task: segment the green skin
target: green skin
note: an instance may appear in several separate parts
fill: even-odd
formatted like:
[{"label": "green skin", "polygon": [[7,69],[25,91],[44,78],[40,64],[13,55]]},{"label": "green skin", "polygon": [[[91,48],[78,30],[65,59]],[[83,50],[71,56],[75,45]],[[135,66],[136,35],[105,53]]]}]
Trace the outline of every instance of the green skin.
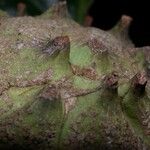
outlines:
[{"label": "green skin", "polygon": [[150,99],[150,90],[148,77],[145,77],[147,82],[144,93],[140,94],[133,85],[135,76],[140,73],[146,72],[147,57],[145,56],[144,47],[141,51],[134,48],[130,41],[122,36],[122,27],[108,32],[93,28],[83,28],[70,19],[63,16],[52,15],[52,11],[48,10],[44,15],[35,18],[29,17],[15,18],[1,17],[0,22],[0,93],[0,148],[6,149],[12,147],[22,149],[74,149],[78,148],[83,149],[94,149],[98,148],[105,149],[109,148],[114,149],[140,149],[149,147],[150,139]]}]

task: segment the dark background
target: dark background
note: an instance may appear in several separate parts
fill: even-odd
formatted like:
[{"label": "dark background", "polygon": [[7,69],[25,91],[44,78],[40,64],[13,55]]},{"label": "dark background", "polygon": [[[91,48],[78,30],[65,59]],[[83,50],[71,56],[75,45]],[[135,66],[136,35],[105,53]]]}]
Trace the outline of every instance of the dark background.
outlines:
[{"label": "dark background", "polygon": [[[129,32],[129,34],[132,40],[135,44],[137,46],[145,46],[150,45],[150,7],[149,0],[93,0],[94,2],[90,8],[87,14],[93,17],[93,21],[92,26],[98,27],[104,30],[107,30],[113,27],[118,21],[121,17],[121,15],[125,14],[131,16],[133,19]],[[0,9],[6,10],[10,14],[14,16],[16,15],[16,6],[18,2],[22,1],[26,4],[27,8],[27,14],[30,15],[38,15],[44,12],[49,6],[50,5],[59,1],[60,0],[0,0]],[[69,1],[74,1],[71,5],[75,4],[73,3],[79,1],[79,5],[82,0],[66,0]],[[83,0],[86,2],[89,0]]]},{"label": "dark background", "polygon": [[107,30],[113,27],[120,18],[122,14],[125,14],[131,16],[133,19],[133,21],[132,21],[129,33],[132,40],[136,45],[137,46],[141,46],[150,45],[150,7],[149,0],[135,0],[137,1],[129,0],[95,0],[95,1],[91,7],[90,11],[89,9],[89,14],[93,16],[94,20],[92,25],[98,27],[102,29]]}]

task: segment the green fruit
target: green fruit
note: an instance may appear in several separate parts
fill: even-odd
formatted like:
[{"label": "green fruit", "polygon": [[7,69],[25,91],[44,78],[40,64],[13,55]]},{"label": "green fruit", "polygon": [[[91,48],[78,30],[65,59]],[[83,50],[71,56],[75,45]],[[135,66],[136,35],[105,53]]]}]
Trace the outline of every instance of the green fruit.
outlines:
[{"label": "green fruit", "polygon": [[106,32],[99,29],[82,27],[69,18],[64,7],[64,3],[61,3],[49,9],[44,15],[36,17],[23,17],[13,18],[3,15],[0,19],[0,115],[0,149],[38,149],[42,150],[51,149],[138,149],[150,148],[150,104],[149,63],[149,56],[150,47],[135,48],[131,41],[127,38],[127,29],[131,19],[127,16],[123,16],[119,24],[110,31]]}]

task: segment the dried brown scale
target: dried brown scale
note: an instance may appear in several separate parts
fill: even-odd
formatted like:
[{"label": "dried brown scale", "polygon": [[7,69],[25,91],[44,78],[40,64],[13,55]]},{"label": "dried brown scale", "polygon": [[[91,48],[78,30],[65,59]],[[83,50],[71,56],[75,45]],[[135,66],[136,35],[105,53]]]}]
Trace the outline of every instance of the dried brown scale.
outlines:
[{"label": "dried brown scale", "polygon": [[77,66],[72,65],[74,66],[72,66],[73,74],[86,77],[92,80],[97,80],[98,78],[98,77],[97,73],[96,73],[94,68],[90,67],[91,68],[83,68],[81,69]]},{"label": "dried brown scale", "polygon": [[113,88],[111,89],[116,89],[118,85],[118,82],[119,78],[117,74],[118,73],[113,72],[115,73],[113,73],[109,75],[104,78],[104,83],[106,86],[106,88],[111,88],[109,89]]},{"label": "dried brown scale", "polygon": [[67,36],[59,36],[61,37],[57,37],[51,41],[48,42],[45,48],[43,48],[43,52],[48,53],[50,55],[52,55],[54,52],[63,50],[69,47],[70,43],[69,37]]},{"label": "dried brown scale", "polygon": [[59,99],[58,89],[54,86],[53,85],[48,87],[43,91],[43,89],[41,94],[40,92],[39,98],[46,100],[48,100],[52,101],[58,99]]},{"label": "dried brown scale", "polygon": [[135,94],[138,94],[139,96],[143,94],[145,92],[145,88],[147,83],[148,78],[147,80],[147,76],[145,72],[140,72],[142,73],[139,73],[136,75],[135,76],[133,79],[132,84],[133,88],[135,92]]},{"label": "dried brown scale", "polygon": [[90,39],[88,43],[89,47],[94,51],[92,52],[98,53],[102,53],[109,50],[109,48],[107,48],[104,44],[103,46],[103,42],[98,40],[99,39],[94,38],[92,39]]}]

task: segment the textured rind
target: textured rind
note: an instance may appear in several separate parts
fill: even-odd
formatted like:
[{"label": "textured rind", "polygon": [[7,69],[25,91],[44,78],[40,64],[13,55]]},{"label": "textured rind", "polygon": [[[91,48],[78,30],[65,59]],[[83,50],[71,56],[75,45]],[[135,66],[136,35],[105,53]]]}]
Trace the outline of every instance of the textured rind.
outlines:
[{"label": "textured rind", "polygon": [[[61,16],[53,15],[47,13],[35,18],[31,17],[3,18],[0,21],[0,110],[1,114],[0,119],[0,148],[7,149],[11,147],[17,149],[78,149],[101,149],[148,149],[150,141],[150,103],[149,96],[150,90],[147,64],[149,63],[149,54],[145,55],[145,49],[149,52],[149,48],[145,48],[140,49],[134,48],[130,41],[121,37],[120,29],[107,32],[94,28],[85,28],[80,26],[69,18],[65,18],[65,15]],[[59,48],[66,36],[69,39],[63,48]],[[49,45],[49,50],[54,50],[53,55],[45,50]],[[62,40],[57,41],[60,36]],[[50,44],[52,40],[55,44]],[[118,30],[118,36],[115,35]],[[50,46],[56,46],[55,48]]]}]

